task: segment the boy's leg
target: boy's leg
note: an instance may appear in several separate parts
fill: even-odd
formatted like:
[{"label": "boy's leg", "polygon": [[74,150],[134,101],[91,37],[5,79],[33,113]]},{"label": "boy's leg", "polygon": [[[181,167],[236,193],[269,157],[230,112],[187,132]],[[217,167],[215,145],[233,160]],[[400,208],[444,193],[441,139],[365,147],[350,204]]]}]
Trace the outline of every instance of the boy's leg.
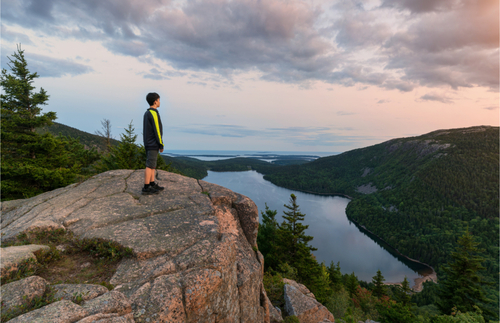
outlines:
[{"label": "boy's leg", "polygon": [[156,156],[154,160],[155,162],[155,168],[152,169],[152,171],[150,179],[150,185],[157,190],[162,191],[160,190],[164,190],[164,187],[157,185],[159,184],[155,182],[156,172],[156,165],[157,159]]},{"label": "boy's leg", "polygon": [[[160,191],[154,187],[153,188],[150,184],[154,181],[156,164],[157,155],[158,154],[153,151],[148,150],[147,153],[146,165],[144,181],[144,187],[142,190],[142,194],[156,194]],[[155,186],[157,185],[152,185]]]},{"label": "boy's leg", "polygon": [[145,177],[144,184],[146,185],[150,184],[151,181],[154,181],[154,177],[155,169],[154,169],[147,167],[146,166],[145,173]]},{"label": "boy's leg", "polygon": [[155,181],[155,177],[156,169],[151,169],[150,180],[150,182],[154,182]]}]

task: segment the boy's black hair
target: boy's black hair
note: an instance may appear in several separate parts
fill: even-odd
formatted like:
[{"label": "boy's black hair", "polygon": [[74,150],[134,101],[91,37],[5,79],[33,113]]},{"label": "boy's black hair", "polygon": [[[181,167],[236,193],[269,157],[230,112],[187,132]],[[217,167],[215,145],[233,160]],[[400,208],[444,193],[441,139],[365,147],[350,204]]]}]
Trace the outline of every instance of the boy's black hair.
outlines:
[{"label": "boy's black hair", "polygon": [[160,98],[160,97],[157,93],[153,92],[152,93],[148,93],[146,97],[147,103],[148,101],[149,106],[152,106],[156,100]]}]

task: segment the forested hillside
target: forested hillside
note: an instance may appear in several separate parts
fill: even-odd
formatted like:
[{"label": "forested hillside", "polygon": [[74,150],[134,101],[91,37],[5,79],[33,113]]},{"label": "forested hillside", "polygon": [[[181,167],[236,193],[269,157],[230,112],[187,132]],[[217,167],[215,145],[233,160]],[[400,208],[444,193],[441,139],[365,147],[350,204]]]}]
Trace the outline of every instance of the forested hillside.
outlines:
[{"label": "forested hillside", "polygon": [[448,261],[458,239],[469,226],[469,231],[480,239],[489,280],[495,284],[488,289],[488,295],[498,305],[499,236],[499,127],[482,127],[441,130],[417,137],[396,139],[369,147],[346,152],[342,154],[319,159],[303,165],[264,169],[266,179],[282,187],[319,193],[340,193],[355,197],[346,209],[348,218],[366,227],[404,254],[434,266],[441,276],[440,266]]},{"label": "forested hillside", "polygon": [[[53,125],[37,128],[37,132],[41,134],[50,133],[56,136],[60,134],[64,136],[74,138],[78,138],[81,144],[89,148],[93,147],[101,152],[106,150],[106,144],[105,140],[101,137],[97,135],[88,133],[66,125],[55,122],[54,121]],[[113,139],[111,141],[113,145],[117,145],[120,141]],[[98,127],[97,123],[95,127]]]}]

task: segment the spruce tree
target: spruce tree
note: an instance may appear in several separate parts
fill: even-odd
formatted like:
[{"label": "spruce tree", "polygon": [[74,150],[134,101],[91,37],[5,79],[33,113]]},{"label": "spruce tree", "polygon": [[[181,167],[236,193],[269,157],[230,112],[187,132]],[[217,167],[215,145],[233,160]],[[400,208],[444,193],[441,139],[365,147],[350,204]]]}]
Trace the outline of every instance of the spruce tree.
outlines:
[{"label": "spruce tree", "polygon": [[314,269],[320,269],[318,264],[311,252],[317,249],[307,245],[314,237],[304,234],[309,225],[304,225],[300,222],[304,220],[305,214],[301,213],[294,194],[291,194],[290,201],[290,205],[283,205],[290,211],[285,211],[283,216],[284,220],[277,231],[278,239],[278,250],[281,263],[287,263],[298,270],[298,275],[305,281],[311,281],[312,277],[310,271]]},{"label": "spruce tree", "polygon": [[261,211],[262,223],[259,227],[257,238],[257,242],[259,247],[259,251],[263,254],[265,260],[264,263],[266,269],[271,268],[275,269],[278,267],[279,263],[278,245],[277,232],[279,225],[276,219],[277,211],[275,210],[270,210],[266,202],[265,207],[265,211]]},{"label": "spruce tree", "polygon": [[379,299],[383,296],[387,295],[387,292],[386,287],[383,282],[385,281],[385,279],[382,274],[380,270],[378,270],[375,276],[372,277],[372,282],[374,285],[373,292],[373,296]]},{"label": "spruce tree", "polygon": [[412,293],[412,289],[410,288],[410,284],[406,276],[405,276],[403,281],[399,290],[400,290],[401,297],[400,298],[401,301],[405,306],[410,304]]},{"label": "spruce tree", "polygon": [[336,266],[332,260],[331,263],[328,269],[330,281],[330,286],[336,291],[340,290],[340,289],[342,285],[342,275],[340,265],[340,261],[339,263],[338,261]]},{"label": "spruce tree", "polygon": [[304,220],[305,214],[301,213],[297,200],[296,195],[292,194],[290,196],[290,205],[285,204],[284,207],[290,211],[284,211],[284,220],[280,227],[282,236],[286,244],[286,248],[290,261],[293,262],[296,257],[303,253],[309,254],[317,249],[307,244],[314,238],[305,234],[305,230],[310,226],[304,225],[300,222]]},{"label": "spruce tree", "polygon": [[307,286],[315,295],[318,301],[324,302],[331,293],[329,282],[328,273],[325,268],[317,262],[311,251],[318,250],[308,244],[314,237],[304,234],[309,225],[304,225],[300,222],[304,220],[305,214],[301,213],[296,196],[291,193],[290,204],[284,206],[289,211],[284,211],[284,220],[277,231],[278,241],[278,251],[281,263],[287,263],[297,270],[299,281]]},{"label": "spruce tree", "polygon": [[346,288],[349,293],[350,297],[353,297],[359,284],[358,281],[358,280],[354,272],[353,272],[349,275],[347,275],[345,284]]},{"label": "spruce tree", "polygon": [[478,248],[479,242],[476,242],[474,237],[467,229],[464,234],[458,239],[456,250],[451,254],[453,261],[442,268],[446,275],[444,280],[440,282],[439,299],[436,305],[445,314],[451,314],[453,307],[462,312],[473,312],[475,304],[486,314],[495,317],[499,317],[484,306],[491,301],[485,296],[482,286],[492,284],[484,281],[479,273],[486,268],[481,265],[484,260],[479,254],[483,249]]},{"label": "spruce tree", "polygon": [[35,92],[34,80],[39,77],[37,73],[31,73],[28,68],[28,64],[24,56],[24,52],[19,45],[17,51],[8,59],[11,72],[2,69],[0,81],[3,91],[1,95],[1,150],[2,156],[1,167],[2,179],[1,184],[2,200],[30,197],[45,191],[68,185],[75,181],[79,175],[86,174],[89,165],[99,158],[96,150],[87,150],[75,139],[66,138],[62,136],[55,137],[49,133],[41,135],[36,132],[36,128],[52,125],[57,115],[53,112],[42,113],[41,106],[46,105],[49,97],[42,87],[39,92]]},{"label": "spruce tree", "polygon": [[[136,144],[137,136],[135,133],[135,129],[133,126],[133,119],[129,124],[124,133],[120,135],[120,143],[116,146],[110,146],[110,152],[106,155],[102,156],[100,162],[94,167],[98,172],[102,172],[117,169],[145,169],[146,153],[144,146]],[[157,169],[177,172],[167,165],[160,155],[157,160]]]}]

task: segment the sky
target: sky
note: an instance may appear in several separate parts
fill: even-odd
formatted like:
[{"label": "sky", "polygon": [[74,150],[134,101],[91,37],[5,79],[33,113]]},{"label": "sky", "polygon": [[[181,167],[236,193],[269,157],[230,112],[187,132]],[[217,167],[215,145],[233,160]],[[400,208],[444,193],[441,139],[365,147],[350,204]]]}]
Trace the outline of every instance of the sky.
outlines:
[{"label": "sky", "polygon": [[349,1],[295,0],[199,0],[191,1],[156,0],[1,0],[1,67],[8,69],[8,59],[20,43],[30,68],[41,76],[33,83],[37,89],[44,88],[51,97],[43,111],[57,112],[57,122],[91,133],[100,130],[103,118],[111,120],[113,136],[117,139],[131,121],[141,143],[142,138],[142,118],[148,106],[145,97],[148,92],[157,92],[161,98],[160,115],[163,123],[165,150],[244,150],[267,151],[340,152],[372,145],[394,138],[416,136],[436,130],[484,125],[499,126],[499,0],[371,0]]}]

